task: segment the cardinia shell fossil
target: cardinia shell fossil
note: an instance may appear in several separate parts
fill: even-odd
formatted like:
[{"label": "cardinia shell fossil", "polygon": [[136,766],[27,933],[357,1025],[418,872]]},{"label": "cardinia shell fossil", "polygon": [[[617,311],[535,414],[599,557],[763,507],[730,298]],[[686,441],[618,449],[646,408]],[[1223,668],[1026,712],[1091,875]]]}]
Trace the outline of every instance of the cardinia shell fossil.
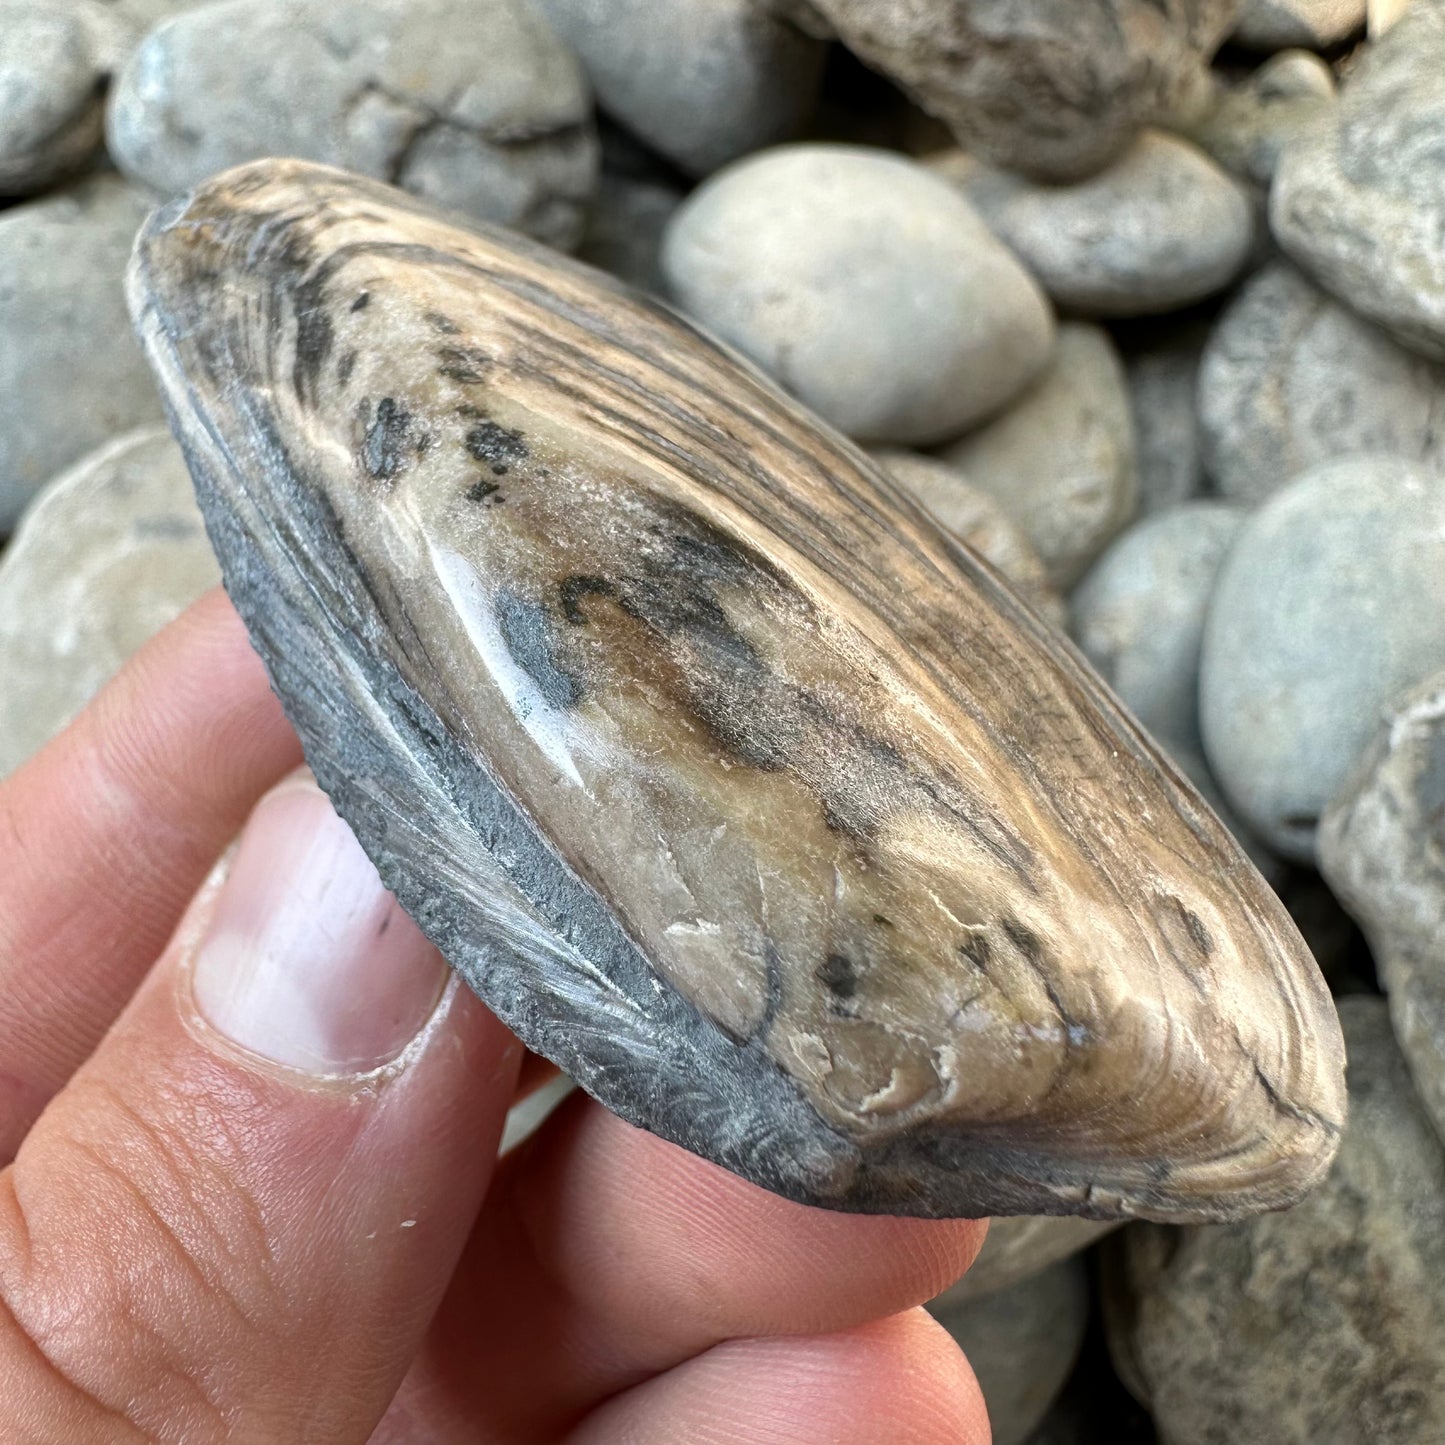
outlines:
[{"label": "cardinia shell fossil", "polygon": [[229,171],[157,213],[139,240],[130,280],[132,308],[189,461],[224,576],[319,778],[405,907],[506,1024],[618,1114],[785,1196],[830,1208],[938,1216],[1028,1212],[1214,1221],[1290,1204],[1327,1169],[1343,1120],[1342,1049],[1331,999],[1286,914],[1232,839],[1077,657],[980,561],[888,483],[871,461],[736,357],[662,307],[511,233],[463,227],[387,187],[309,164],[272,160]]}]

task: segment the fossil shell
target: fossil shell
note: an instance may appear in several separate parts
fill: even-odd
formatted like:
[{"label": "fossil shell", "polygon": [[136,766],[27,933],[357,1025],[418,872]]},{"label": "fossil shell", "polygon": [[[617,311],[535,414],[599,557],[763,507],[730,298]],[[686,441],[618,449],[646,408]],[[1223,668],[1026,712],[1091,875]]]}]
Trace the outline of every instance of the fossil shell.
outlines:
[{"label": "fossil shell", "polygon": [[1342,1049],[1329,995],[1287,916],[1233,841],[1072,651],[865,457],[740,360],[622,285],[501,230],[465,230],[388,187],[301,162],[269,160],[226,173],[157,213],[136,244],[131,305],[187,455],[225,576],[318,775],[403,904],[507,1025],[623,1116],[790,1198],[837,1208],[922,1215],[1041,1213],[1222,1220],[1292,1202],[1326,1170],[1343,1120]]}]

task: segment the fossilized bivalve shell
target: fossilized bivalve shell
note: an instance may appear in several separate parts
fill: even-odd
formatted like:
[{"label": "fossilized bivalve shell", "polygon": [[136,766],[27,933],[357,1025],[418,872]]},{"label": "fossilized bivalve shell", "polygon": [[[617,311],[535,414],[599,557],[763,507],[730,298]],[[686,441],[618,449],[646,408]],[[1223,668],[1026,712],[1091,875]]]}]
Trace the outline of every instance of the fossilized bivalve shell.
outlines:
[{"label": "fossilized bivalve shell", "polygon": [[1218,1220],[1290,1203],[1326,1170],[1343,1119],[1342,1049],[1330,997],[1284,911],[1222,828],[1065,643],[850,446],[753,370],[657,305],[511,234],[461,228],[389,188],[311,165],[271,160],[230,171],[156,214],[136,244],[131,305],[183,442],[225,576],[319,777],[401,901],[505,1023],[619,1114],[784,1195],[833,1208],[927,1215],[1042,1213]]}]

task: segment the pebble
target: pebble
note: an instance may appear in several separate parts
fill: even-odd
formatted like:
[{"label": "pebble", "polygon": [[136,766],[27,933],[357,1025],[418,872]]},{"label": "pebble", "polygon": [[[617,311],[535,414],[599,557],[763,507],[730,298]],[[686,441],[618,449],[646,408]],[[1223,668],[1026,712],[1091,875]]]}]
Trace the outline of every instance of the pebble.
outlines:
[{"label": "pebble", "polygon": [[1440,945],[1445,936],[1445,673],[1439,673],[1392,706],[1355,773],[1330,805],[1320,827],[1320,866],[1333,890],[1366,931],[1388,999],[1395,1032],[1420,1094],[1445,1138],[1445,962]]},{"label": "pebble", "polygon": [[1207,617],[1201,661],[1201,727],[1207,757],[1233,805],[1265,842],[1288,859],[1311,861],[1318,819],[1368,742],[1383,709],[1402,692],[1445,665],[1445,475],[1393,457],[1354,457],[1319,465],[1274,494],[1241,528],[1221,570]]},{"label": "pebble", "polygon": [[1088,1275],[1080,1260],[1072,1259],[1054,1265],[1024,1281],[980,1299],[935,1301],[928,1307],[963,1350],[975,1374],[988,1409],[993,1445],[1023,1445],[1043,1420],[1068,1379],[1082,1344],[1089,1313]]},{"label": "pebble", "polygon": [[875,451],[875,458],[910,495],[967,544],[998,569],[1033,607],[1057,626],[1065,625],[1063,602],[1049,582],[1046,569],[1026,535],[1006,514],[993,497],[973,486],[958,469],[934,457],[899,449]]},{"label": "pebble", "polygon": [[67,465],[112,435],[161,418],[161,402],[133,336],[121,284],[134,236],[154,199],[108,175],[0,213],[0,537],[9,532],[29,498]]},{"label": "pebble", "polygon": [[1330,49],[1348,40],[1363,29],[1366,21],[1366,0],[1245,0],[1231,38],[1234,43],[1255,50],[1276,51],[1292,47]]},{"label": "pebble", "polygon": [[935,164],[957,185],[994,232],[1018,255],[1058,306],[1071,313],[1097,317],[1126,317],[1178,310],[1218,291],[1232,282],[1252,252],[1255,230],[1253,209],[1241,186],[1192,143],[1159,131],[1147,131],[1101,173],[1070,185],[1041,184],[958,153]]},{"label": "pebble", "polygon": [[1199,386],[1199,407],[1207,468],[1219,492],[1245,505],[1257,505],[1306,468],[1334,457],[1372,452],[1419,459],[1445,455],[1445,369],[1403,348],[1387,333],[1334,300],[1288,263],[1280,260],[1252,278],[1221,317],[1206,347]]},{"label": "pebble", "polygon": [[683,199],[683,191],[663,182],[604,173],[587,224],[586,232],[577,253],[579,258],[649,293],[662,294],[666,289],[661,267],[661,246],[667,225]]},{"label": "pebble", "polygon": [[978,1257],[963,1278],[933,1301],[931,1308],[940,1313],[962,1302],[979,1299],[1028,1280],[1062,1261],[1071,1259],[1119,1227],[1119,1221],[1098,1221],[1069,1216],[1012,1216],[990,1220],[987,1236]]},{"label": "pebble", "polygon": [[1075,638],[1082,651],[1146,730],[1170,752],[1179,745],[1196,752],[1200,746],[1198,698],[1199,661],[1206,615],[1219,569],[1246,515],[1242,509],[1203,500],[1139,521],[1114,540],[1069,598]]},{"label": "pebble", "polygon": [[797,145],[765,151],[727,168],[694,192],[675,215],[663,242],[663,266],[671,294],[684,310],[750,357],[833,425],[856,438],[916,446],[942,442],[1002,408],[1036,377],[1048,359],[1054,332],[1048,303],[1031,278],[960,196],[924,168],[887,152],[847,146]]},{"label": "pebble", "polygon": [[65,4],[42,4],[31,0],[0,4],[0,196],[34,194],[59,178],[82,168],[100,147],[103,138],[105,83],[127,39],[127,29],[99,0],[70,0]]},{"label": "pebble", "polygon": [[1069,323],[1060,327],[1054,359],[1039,382],[1003,416],[942,451],[942,457],[995,499],[1031,540],[1056,588],[1069,588],[1135,514],[1137,485],[1129,401],[1121,362],[1106,332],[1088,323]]},{"label": "pebble", "polygon": [[181,13],[149,33],[119,75],[108,115],[108,146],[119,167],[131,177],[164,192],[182,192],[212,173],[254,158],[280,154],[316,160],[390,181],[442,207],[522,229],[553,245],[570,247],[579,241],[597,177],[598,151],[586,78],[574,55],[525,0],[352,0],[345,6],[314,6],[294,0],[223,0]]},{"label": "pebble", "polygon": [[1238,86],[1218,86],[1213,104],[1185,127],[1191,139],[1229,172],[1265,188],[1271,184],[1283,150],[1328,120],[1338,99],[1333,71],[1325,61],[1308,50],[1284,50],[1261,65]]},{"label": "pebble", "polygon": [[1439,140],[1445,125],[1445,5],[1433,3],[1414,5],[1385,36],[1365,47],[1329,124],[1314,129],[1282,154],[1270,200],[1270,223],[1280,246],[1341,300],[1390,329],[1407,345],[1437,359],[1445,359],[1445,149]]},{"label": "pebble", "polygon": [[1006,3],[903,3],[899,0],[773,0],[774,6],[816,26],[820,21],[870,66],[890,76],[926,110],[946,121],[964,148],[999,165],[1047,180],[1074,180],[1097,171],[1124,150],[1142,126],[1201,104],[1209,92],[1205,61],[1232,26],[1239,0],[1175,0],[1164,8],[1154,0],[1097,0],[1084,7],[1075,0],[1010,0]]},{"label": "pebble", "polygon": [[1123,1232],[1118,1271],[1106,1293],[1112,1350],[1153,1411],[1163,1445],[1420,1445],[1445,1439],[1445,1294],[1437,1285],[1445,1273],[1445,1154],[1417,1097],[1393,1037],[1383,1000],[1356,996],[1339,1004],[1349,1056],[1350,1120],[1340,1153],[1325,1185],[1292,1210],[1221,1227],[1178,1230],[1138,1224]]},{"label": "pebble", "polygon": [[140,646],[220,579],[180,450],[163,426],[136,431],[108,442],[52,481],[29,509],[0,563],[0,698],[0,777],[10,773],[60,730]]},{"label": "pebble", "polygon": [[644,141],[690,174],[702,176],[753,150],[792,138],[809,118],[817,101],[825,51],[824,44],[769,13],[754,0],[536,0],[539,9],[580,56],[594,85],[600,106]]},{"label": "pebble", "polygon": [[1201,354],[1208,331],[1201,323],[1177,325],[1133,345],[1123,354],[1134,431],[1140,515],[1152,515],[1179,505],[1199,494],[1204,485],[1204,468],[1196,399]]}]

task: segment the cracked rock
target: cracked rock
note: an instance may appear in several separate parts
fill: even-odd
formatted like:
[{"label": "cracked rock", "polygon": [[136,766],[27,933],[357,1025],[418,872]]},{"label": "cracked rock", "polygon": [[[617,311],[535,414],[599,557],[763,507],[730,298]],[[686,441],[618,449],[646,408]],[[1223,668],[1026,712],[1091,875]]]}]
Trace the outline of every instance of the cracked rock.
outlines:
[{"label": "cracked rock", "polygon": [[59,731],[145,641],[219,580],[219,571],[208,543],[182,453],[163,426],[137,431],[105,444],[50,483],[27,512],[0,565],[0,777],[10,772]]},{"label": "cracked rock", "polygon": [[1445,369],[1403,348],[1389,334],[1330,297],[1288,263],[1280,260],[1259,273],[1244,287],[1219,320],[1206,348],[1200,377],[1199,404],[1207,468],[1221,494],[1246,505],[1256,505],[1313,464],[1354,453],[1381,453],[1422,460],[1445,455]]},{"label": "cracked rock", "polygon": [[353,0],[345,6],[314,6],[293,0],[224,0],[183,12],[149,34],[119,75],[108,121],[109,149],[124,172],[164,192],[181,192],[211,173],[249,159],[276,154],[314,159],[390,181],[450,210],[524,230],[550,244],[569,248],[579,242],[597,180],[598,154],[588,83],[575,56],[525,0]]},{"label": "cracked rock", "polygon": [[1333,890],[1366,932],[1387,995],[1395,1031],[1424,1102],[1445,1139],[1445,958],[1440,945],[1445,936],[1445,673],[1441,673],[1394,705],[1350,781],[1332,803],[1320,826],[1320,866]]},{"label": "cracked rock", "polygon": [[1121,1235],[1107,1294],[1111,1346],[1126,1379],[1152,1409],[1163,1445],[1418,1445],[1445,1439],[1445,1295],[1437,1285],[1445,1272],[1445,1157],[1391,1033],[1384,1001],[1353,997],[1339,1003],[1347,1047],[1350,1117],[1342,1146],[1325,1185],[1293,1209],[1232,1226],[1179,1230],[1133,1225]]}]

